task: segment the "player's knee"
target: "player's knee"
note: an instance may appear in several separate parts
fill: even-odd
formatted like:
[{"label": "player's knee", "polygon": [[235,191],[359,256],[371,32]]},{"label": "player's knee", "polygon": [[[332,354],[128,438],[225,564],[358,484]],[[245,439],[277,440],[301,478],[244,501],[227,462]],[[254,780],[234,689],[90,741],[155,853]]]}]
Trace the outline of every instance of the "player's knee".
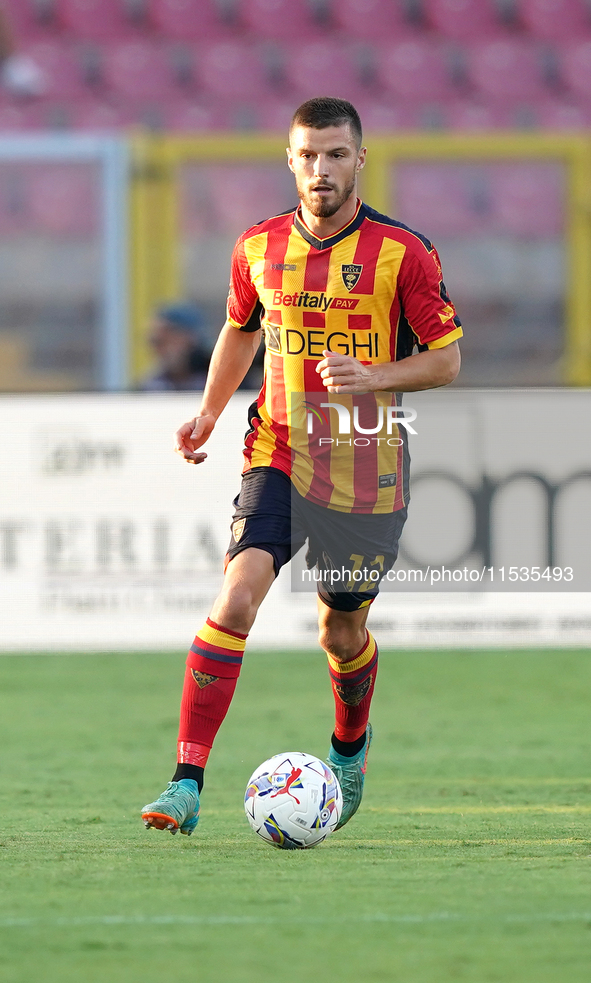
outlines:
[{"label": "player's knee", "polygon": [[227,585],[216,602],[212,611],[213,620],[221,624],[227,629],[245,633],[249,632],[255,619],[259,604],[251,587],[245,583]]},{"label": "player's knee", "polygon": [[326,617],[319,625],[318,641],[321,648],[337,661],[344,662],[354,657],[362,643],[364,632],[338,616],[340,612],[331,612],[332,616]]}]

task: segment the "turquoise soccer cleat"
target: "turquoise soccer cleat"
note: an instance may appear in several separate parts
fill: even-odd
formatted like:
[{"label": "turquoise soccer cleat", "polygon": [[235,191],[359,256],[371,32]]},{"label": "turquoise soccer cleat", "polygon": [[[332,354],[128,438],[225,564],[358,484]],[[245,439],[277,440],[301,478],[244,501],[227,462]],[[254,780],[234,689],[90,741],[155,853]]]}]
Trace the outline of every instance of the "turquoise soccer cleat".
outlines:
[{"label": "turquoise soccer cleat", "polygon": [[349,757],[340,754],[331,746],[328,757],[328,764],[336,776],[341,787],[343,802],[341,817],[335,829],[339,829],[347,823],[358,809],[362,799],[368,754],[372,738],[372,725],[368,723],[366,733],[366,740],[364,745],[357,755]]},{"label": "turquoise soccer cleat", "polygon": [[169,782],[166,789],[155,801],[144,806],[142,810],[142,818],[146,828],[168,829],[172,834],[176,834],[180,828],[180,833],[191,836],[198,822],[199,814],[199,792],[197,784],[193,779],[182,779],[177,782]]}]

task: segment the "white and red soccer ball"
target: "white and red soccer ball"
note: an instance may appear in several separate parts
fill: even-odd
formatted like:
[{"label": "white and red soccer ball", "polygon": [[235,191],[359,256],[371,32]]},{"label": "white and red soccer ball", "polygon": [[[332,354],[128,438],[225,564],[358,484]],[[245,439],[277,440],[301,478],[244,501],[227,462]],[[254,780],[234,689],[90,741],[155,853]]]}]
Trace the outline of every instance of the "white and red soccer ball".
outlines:
[{"label": "white and red soccer ball", "polygon": [[245,794],[245,809],[248,820],[253,830],[267,842],[281,849],[303,849],[315,846],[333,832],[340,818],[342,810],[342,794],[337,778],[328,766],[318,758],[303,752],[287,752],[274,756],[263,763],[255,770],[248,783]]}]

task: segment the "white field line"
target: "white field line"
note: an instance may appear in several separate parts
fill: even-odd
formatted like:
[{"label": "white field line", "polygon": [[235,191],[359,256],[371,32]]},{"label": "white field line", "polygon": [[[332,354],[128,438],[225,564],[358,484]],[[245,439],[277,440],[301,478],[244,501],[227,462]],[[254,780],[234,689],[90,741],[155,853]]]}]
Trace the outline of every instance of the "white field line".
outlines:
[{"label": "white field line", "polygon": [[[105,915],[97,916],[47,918],[36,917],[26,918],[0,918],[0,929],[44,927],[61,928],[104,926],[108,927],[129,926],[205,926],[209,927],[226,926],[250,926],[285,925],[285,917],[236,916],[224,915],[215,916],[181,915]],[[357,916],[357,922],[369,924],[418,924],[476,922],[480,921],[512,924],[561,923],[591,922],[591,912],[581,912],[496,915],[492,913],[472,915],[462,913],[438,912],[423,914],[387,914],[379,913]],[[337,917],[289,917],[289,923],[315,926],[332,924],[339,925],[343,922]]]},{"label": "white field line", "polygon": [[437,814],[470,815],[535,813],[562,814],[572,813],[579,814],[591,814],[591,804],[561,805],[545,805],[541,804],[513,805],[506,805],[413,806],[407,807],[399,806],[373,807],[369,806],[365,807],[365,811],[379,814],[394,814],[398,815],[411,814]]}]

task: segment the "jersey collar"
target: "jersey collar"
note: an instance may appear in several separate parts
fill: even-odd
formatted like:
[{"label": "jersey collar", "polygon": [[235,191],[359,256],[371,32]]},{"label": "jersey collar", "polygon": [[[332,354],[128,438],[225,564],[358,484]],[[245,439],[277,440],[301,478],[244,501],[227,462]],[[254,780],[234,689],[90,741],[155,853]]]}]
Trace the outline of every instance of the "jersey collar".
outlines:
[{"label": "jersey collar", "polygon": [[358,199],[358,206],[355,214],[349,223],[341,229],[329,237],[325,238],[319,238],[314,235],[304,223],[301,217],[301,206],[298,206],[294,216],[294,226],[307,243],[316,249],[323,250],[331,248],[359,229],[366,216],[366,210],[362,201]]}]

